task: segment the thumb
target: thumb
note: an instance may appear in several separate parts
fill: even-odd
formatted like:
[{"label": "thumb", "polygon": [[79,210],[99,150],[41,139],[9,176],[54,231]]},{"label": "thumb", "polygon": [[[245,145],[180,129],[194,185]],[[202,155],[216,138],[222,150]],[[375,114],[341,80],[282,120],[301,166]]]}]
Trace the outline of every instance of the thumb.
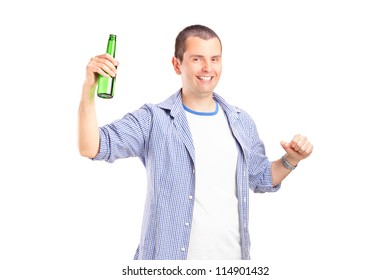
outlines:
[{"label": "thumb", "polygon": [[280,144],[284,150],[288,153],[290,150],[291,152],[290,143],[287,142],[282,140],[280,143]]}]

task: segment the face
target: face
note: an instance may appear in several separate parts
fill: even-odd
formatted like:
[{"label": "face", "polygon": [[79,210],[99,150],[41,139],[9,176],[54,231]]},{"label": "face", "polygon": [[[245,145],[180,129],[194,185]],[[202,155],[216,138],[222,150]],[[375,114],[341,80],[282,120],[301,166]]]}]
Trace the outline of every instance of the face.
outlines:
[{"label": "face", "polygon": [[195,97],[195,98],[211,96],[214,89],[219,81],[222,69],[222,61],[221,46],[218,38],[214,38],[206,40],[196,37],[189,37],[186,41],[186,50],[183,55],[183,59],[181,63],[174,57],[172,61],[175,71],[179,75],[181,75],[182,81],[182,93],[188,97]]}]

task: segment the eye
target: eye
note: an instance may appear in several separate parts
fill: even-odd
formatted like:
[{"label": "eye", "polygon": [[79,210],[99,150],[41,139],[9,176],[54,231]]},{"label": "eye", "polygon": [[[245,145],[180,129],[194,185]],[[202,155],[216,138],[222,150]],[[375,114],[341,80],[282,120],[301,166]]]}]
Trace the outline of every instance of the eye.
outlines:
[{"label": "eye", "polygon": [[199,62],[202,60],[198,57],[194,57],[193,60],[193,62]]},{"label": "eye", "polygon": [[216,63],[220,61],[220,58],[218,57],[214,57],[216,58],[212,58],[212,62]]}]

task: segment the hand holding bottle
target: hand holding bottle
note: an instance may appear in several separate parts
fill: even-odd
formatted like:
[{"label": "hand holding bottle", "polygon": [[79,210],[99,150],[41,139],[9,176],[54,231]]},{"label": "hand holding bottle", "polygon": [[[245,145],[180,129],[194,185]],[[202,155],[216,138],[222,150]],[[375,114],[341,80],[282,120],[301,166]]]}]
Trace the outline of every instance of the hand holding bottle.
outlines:
[{"label": "hand holding bottle", "polygon": [[95,87],[99,78],[99,74],[105,77],[115,77],[117,69],[115,68],[120,64],[117,60],[109,54],[106,53],[93,57],[88,64],[86,70],[86,74],[85,85],[91,87]]}]

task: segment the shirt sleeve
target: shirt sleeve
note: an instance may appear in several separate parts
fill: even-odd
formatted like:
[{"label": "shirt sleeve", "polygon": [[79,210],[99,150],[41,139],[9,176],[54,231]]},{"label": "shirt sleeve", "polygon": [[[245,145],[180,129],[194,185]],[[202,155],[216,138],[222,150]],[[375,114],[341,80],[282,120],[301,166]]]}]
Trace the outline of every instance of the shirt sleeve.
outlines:
[{"label": "shirt sleeve", "polygon": [[252,143],[251,148],[249,166],[249,177],[250,187],[254,193],[276,192],[281,188],[281,184],[274,186],[272,184],[272,172],[271,167],[272,163],[266,155],[265,147],[263,142],[260,138],[258,134],[256,126],[253,121],[251,132]]},{"label": "shirt sleeve", "polygon": [[265,166],[260,166],[260,168],[258,168],[258,174],[257,172],[253,175],[252,176],[250,172],[250,176],[249,180],[253,182],[250,186],[253,192],[256,193],[275,192],[279,190],[281,186],[281,184],[279,184],[275,186],[272,185],[272,175],[271,168],[272,162],[267,161],[264,165]]},{"label": "shirt sleeve", "polygon": [[111,163],[120,158],[135,157],[140,157],[144,154],[151,124],[151,111],[146,105],[141,108],[131,113],[126,114],[123,118],[106,125],[99,128],[100,143],[99,152],[92,160],[103,160]]}]

